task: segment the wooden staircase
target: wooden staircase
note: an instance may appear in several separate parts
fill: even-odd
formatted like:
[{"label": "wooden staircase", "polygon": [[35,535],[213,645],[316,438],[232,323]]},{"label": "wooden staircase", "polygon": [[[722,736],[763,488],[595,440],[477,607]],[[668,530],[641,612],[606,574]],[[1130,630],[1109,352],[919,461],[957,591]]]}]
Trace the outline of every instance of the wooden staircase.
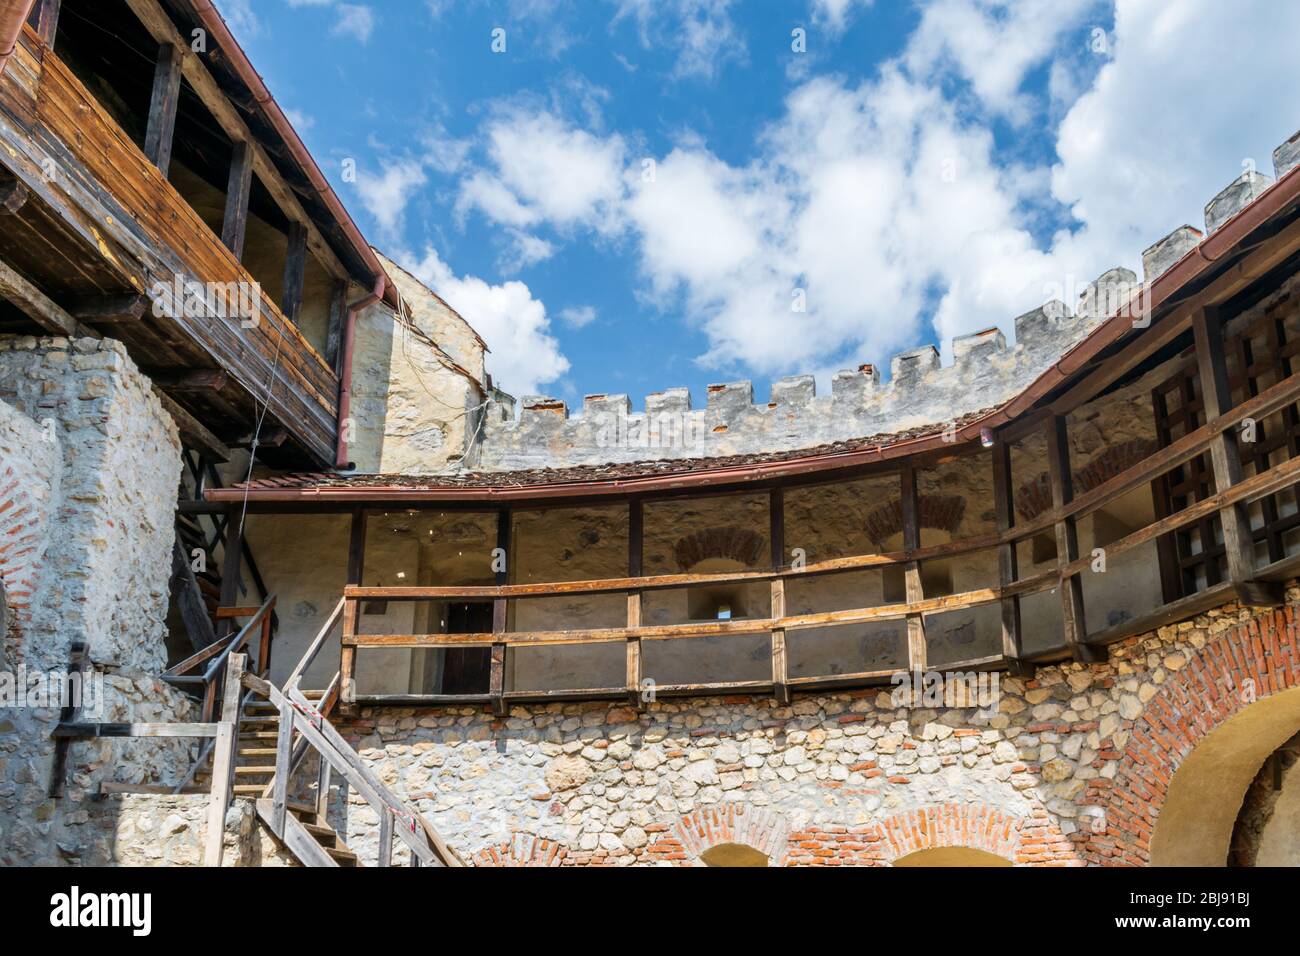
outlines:
[{"label": "wooden staircase", "polygon": [[[209,676],[222,664],[220,723],[222,730],[199,759],[185,784],[209,781],[213,799],[209,820],[224,820],[228,801],[235,796],[254,800],[260,823],[304,866],[359,866],[363,863],[326,819],[333,776],[368,802],[380,817],[377,866],[391,866],[395,843],[405,845],[411,866],[465,866],[463,861],[422,816],[385,785],[326,719],[339,697],[340,676],[337,672],[325,691],[303,691],[298,682],[344,613],[345,601],[340,602],[281,689],[271,682],[264,662],[254,673],[248,670],[249,657],[244,651],[255,628],[265,627],[276,601],[272,595],[236,635],[222,640],[206,654],[199,654],[192,667],[205,666]],[[196,679],[180,664],[163,675],[172,682],[193,683]],[[314,751],[318,758],[314,774],[304,780],[305,758]],[[212,677],[205,677],[207,701],[215,697]],[[220,846],[212,852],[219,865]]]}]

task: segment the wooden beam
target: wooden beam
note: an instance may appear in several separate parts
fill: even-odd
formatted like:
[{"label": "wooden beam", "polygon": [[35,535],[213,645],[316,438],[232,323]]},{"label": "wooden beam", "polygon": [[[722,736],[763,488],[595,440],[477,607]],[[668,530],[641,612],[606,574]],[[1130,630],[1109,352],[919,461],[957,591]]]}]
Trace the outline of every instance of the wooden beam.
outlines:
[{"label": "wooden beam", "polygon": [[341,377],[342,373],[341,365],[342,343],[345,329],[350,283],[346,280],[337,280],[334,285],[329,312],[325,359],[337,376]]},{"label": "wooden beam", "polygon": [[[1015,524],[1014,495],[1011,466],[1010,445],[999,435],[994,441],[992,452],[993,484],[996,520],[999,533],[1004,535],[1011,531]],[[1009,659],[1019,661],[1022,655],[1021,615],[1018,596],[1003,597],[1001,604],[1002,652]],[[1014,583],[1018,576],[1017,547],[1015,541],[1006,541],[998,546],[999,586],[1005,588]]]},{"label": "wooden beam", "polygon": [[91,296],[79,298],[69,303],[69,313],[80,321],[94,323],[138,322],[152,306],[148,296],[131,294],[114,296]]},{"label": "wooden beam", "polygon": [[[904,463],[900,472],[900,495],[903,529],[903,545],[905,549],[916,549],[920,547],[920,532],[916,474],[914,467],[909,463]],[[927,664],[927,650],[924,618],[918,613],[910,613],[907,617],[907,641],[909,670],[914,673],[925,672]],[[913,605],[925,599],[919,561],[913,560],[904,565],[905,597],[908,604]]]},{"label": "wooden beam", "polygon": [[[347,643],[357,632],[360,600],[345,596],[342,620],[339,708],[345,715],[352,716],[356,713],[356,662],[355,649]],[[351,519],[347,569],[347,585],[359,585],[363,578],[367,524],[367,511],[361,507],[353,508]]]},{"label": "wooden beam", "polygon": [[307,253],[307,231],[301,223],[291,223],[289,227],[286,262],[284,273],[283,287],[282,312],[293,325],[299,326],[302,307]]},{"label": "wooden beam", "polygon": [[172,393],[218,392],[224,390],[230,382],[229,373],[223,369],[187,369],[176,371],[168,371],[160,369],[144,369],[145,373],[157,387],[163,388]]},{"label": "wooden beam", "polygon": [[168,174],[174,142],[175,124],[182,77],[182,48],[174,43],[164,42],[158,48],[150,107],[148,117],[144,148],[145,155],[162,173],[165,178]]},{"label": "wooden beam", "polygon": [[[774,697],[779,705],[789,705],[791,699],[788,681],[786,630],[777,626],[770,631],[772,681]],[[780,571],[784,565],[785,541],[784,490],[778,486],[769,492],[769,530],[770,558],[773,571]],[[784,619],[786,612],[785,578],[778,577],[772,580],[770,586],[770,617],[775,620]]]},{"label": "wooden beam", "polygon": [[178,539],[173,542],[173,562],[172,593],[194,651],[200,651],[216,642],[216,633],[190,563],[190,557]]},{"label": "wooden beam", "polygon": [[234,143],[228,181],[222,231],[222,243],[242,262],[247,227],[253,170],[252,151],[247,141],[240,140]]},{"label": "wooden beam", "polygon": [[[641,577],[643,565],[644,507],[642,499],[634,498],[628,502],[629,519],[628,577],[633,578]],[[641,638],[635,636],[627,638],[626,657],[626,687],[629,704],[639,710],[644,710],[647,702],[642,695],[641,688],[643,677],[643,656]],[[629,629],[640,628],[642,624],[643,591],[634,589],[627,592],[627,625]]]},{"label": "wooden beam", "polygon": [[223,463],[230,461],[231,453],[228,447],[223,443],[193,416],[159,388],[155,387],[154,394],[175,422],[185,444],[199,450],[212,461]]},{"label": "wooden beam", "polygon": [[176,45],[183,53],[182,67],[185,78],[232,142],[250,144],[252,152],[252,169],[289,220],[304,223],[309,230],[309,246],[320,263],[337,278],[351,278],[350,274],[319,230],[275,164],[269,157],[209,70],[203,58],[193,53],[158,0],[126,0],[128,5],[158,43]]},{"label": "wooden beam", "polygon": [[[494,714],[504,716],[507,711],[504,699],[506,644],[498,639],[492,644],[490,661],[489,694]],[[511,511],[507,507],[497,511],[497,524],[496,547],[504,558],[503,569],[496,572],[496,582],[499,587],[508,584],[511,571],[510,567]],[[498,597],[493,604],[493,635],[504,635],[508,629],[508,599]]]},{"label": "wooden beam", "polygon": [[0,261],[0,295],[23,310],[34,321],[47,331],[59,336],[77,337],[83,331],[75,318],[63,309],[5,262]]},{"label": "wooden beam", "polygon": [[[1226,413],[1233,406],[1226,364],[1226,351],[1220,309],[1206,306],[1193,315],[1193,331],[1204,418],[1208,422]],[[1219,513],[1228,569],[1228,580],[1238,587],[1254,580],[1255,558],[1248,510],[1243,502],[1226,507]],[[1216,492],[1224,492],[1242,481],[1243,472],[1236,430],[1227,429],[1215,436],[1209,446]]]},{"label": "wooden beam", "polygon": [[53,47],[57,31],[57,27],[61,8],[61,0],[37,0],[28,18],[28,22],[44,44],[49,47]]},{"label": "wooden beam", "polygon": [[[1064,637],[1074,659],[1080,662],[1089,662],[1104,659],[1105,653],[1087,647],[1085,640],[1087,634],[1081,580],[1077,574],[1065,574],[1066,566],[1078,558],[1078,542],[1076,522],[1074,516],[1065,516],[1054,525],[1057,550],[1057,564],[1062,576],[1060,583]],[[1054,415],[1047,426],[1049,476],[1054,509],[1061,512],[1073,497],[1073,491],[1066,417]]]},{"label": "wooden beam", "polygon": [[[243,591],[242,576],[242,523],[240,509],[236,506],[231,506],[227,511],[225,530],[222,578],[219,604],[224,607],[234,607]],[[217,631],[218,638],[224,638],[233,631],[232,619],[223,619],[218,622]]]}]

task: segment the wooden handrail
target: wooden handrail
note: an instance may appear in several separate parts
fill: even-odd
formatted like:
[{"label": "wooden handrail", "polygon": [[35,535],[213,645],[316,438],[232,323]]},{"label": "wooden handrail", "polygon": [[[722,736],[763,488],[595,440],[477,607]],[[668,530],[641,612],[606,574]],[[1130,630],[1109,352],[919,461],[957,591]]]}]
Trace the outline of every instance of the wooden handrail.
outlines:
[{"label": "wooden handrail", "polygon": [[340,619],[345,607],[346,599],[341,598],[334,609],[289,676],[285,681],[284,686],[287,691],[296,689],[302,676],[321,650],[329,633]]}]

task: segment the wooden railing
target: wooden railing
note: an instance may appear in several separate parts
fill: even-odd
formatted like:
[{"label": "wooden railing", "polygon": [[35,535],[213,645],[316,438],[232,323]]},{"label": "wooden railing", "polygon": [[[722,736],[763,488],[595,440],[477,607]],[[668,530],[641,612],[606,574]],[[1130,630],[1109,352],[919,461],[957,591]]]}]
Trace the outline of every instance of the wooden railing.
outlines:
[{"label": "wooden railing", "polygon": [[[1268,584],[1300,569],[1300,554],[1260,568],[1238,569],[1227,581],[1155,608],[1151,613],[1102,630],[1080,633],[1082,580],[1094,560],[1091,554],[1079,555],[1073,526],[1109,503],[1218,446],[1246,420],[1263,420],[1300,400],[1300,373],[1295,373],[1219,415],[1131,467],[1076,496],[1062,476],[1069,472],[1059,417],[1046,421],[1054,505],[1032,520],[1015,525],[1010,506],[1010,467],[1006,444],[995,441],[993,461],[999,531],[942,544],[814,562],[801,566],[716,574],[633,575],[610,579],[480,586],[396,587],[347,586],[342,602],[341,697],[342,705],[490,702],[500,714],[510,701],[622,696],[641,704],[641,641],[770,634],[772,680],[673,685],[655,688],[659,694],[770,692],[785,700],[790,690],[886,681],[901,668],[808,677],[788,677],[785,642],[789,631],[894,620],[919,626],[921,642],[909,635],[907,668],[925,671],[924,623],[933,615],[997,604],[1003,606],[1001,652],[946,664],[944,671],[1021,666],[1068,656],[1087,661],[1103,655],[1106,644],[1234,599],[1247,604],[1276,604],[1277,594]],[[921,562],[991,552],[998,554],[998,584],[928,599],[910,585],[904,602],[808,614],[785,613],[785,590],[790,581],[805,577],[896,566],[912,577]],[[357,692],[356,655],[361,648],[447,648],[468,646],[492,647],[490,683],[486,694],[458,695],[432,694],[378,695]],[[510,648],[619,642],[627,643],[626,681],[623,687],[525,691],[505,689],[505,657]],[[1237,515],[1245,505],[1300,483],[1300,458],[1293,458],[1246,478],[1221,481],[1217,492],[1104,546],[1108,561],[1206,518]],[[771,588],[771,614],[759,619],[645,625],[641,621],[641,596],[650,590],[768,582]],[[367,601],[494,601],[494,631],[462,634],[361,634],[358,627],[360,602]],[[624,593],[628,606],[626,626],[557,630],[507,631],[507,603],[548,597]],[[1063,606],[1063,639],[1030,655],[1022,650],[1017,602],[1026,596],[1059,589]],[[1059,549],[1055,568],[1022,577],[1015,573],[1015,545],[1048,531],[1054,531]],[[773,492],[773,515],[781,513],[780,490]],[[635,504],[631,528],[638,528]],[[773,541],[780,536],[774,517]],[[909,492],[904,477],[903,505]]]},{"label": "wooden railing", "polygon": [[247,618],[246,622],[237,632],[226,638],[220,639],[163,672],[162,679],[182,689],[201,687],[202,712],[204,721],[213,720],[218,700],[224,691],[224,677],[227,662],[231,655],[246,650],[255,635],[259,638],[256,674],[265,675],[269,670],[273,636],[273,615],[277,597],[272,593],[260,607],[223,607],[216,611],[217,621]]}]

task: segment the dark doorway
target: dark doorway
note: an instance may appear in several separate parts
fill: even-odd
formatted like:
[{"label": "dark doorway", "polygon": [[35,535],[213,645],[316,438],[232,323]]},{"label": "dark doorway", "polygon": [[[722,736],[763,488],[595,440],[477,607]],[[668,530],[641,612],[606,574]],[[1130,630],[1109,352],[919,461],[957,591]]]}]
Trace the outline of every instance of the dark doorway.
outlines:
[{"label": "dark doorway", "polygon": [[[489,691],[491,649],[486,647],[446,648],[443,669],[442,694],[485,694]],[[447,633],[455,634],[476,633],[491,633],[493,625],[493,606],[491,602],[451,603],[447,609]]]}]

